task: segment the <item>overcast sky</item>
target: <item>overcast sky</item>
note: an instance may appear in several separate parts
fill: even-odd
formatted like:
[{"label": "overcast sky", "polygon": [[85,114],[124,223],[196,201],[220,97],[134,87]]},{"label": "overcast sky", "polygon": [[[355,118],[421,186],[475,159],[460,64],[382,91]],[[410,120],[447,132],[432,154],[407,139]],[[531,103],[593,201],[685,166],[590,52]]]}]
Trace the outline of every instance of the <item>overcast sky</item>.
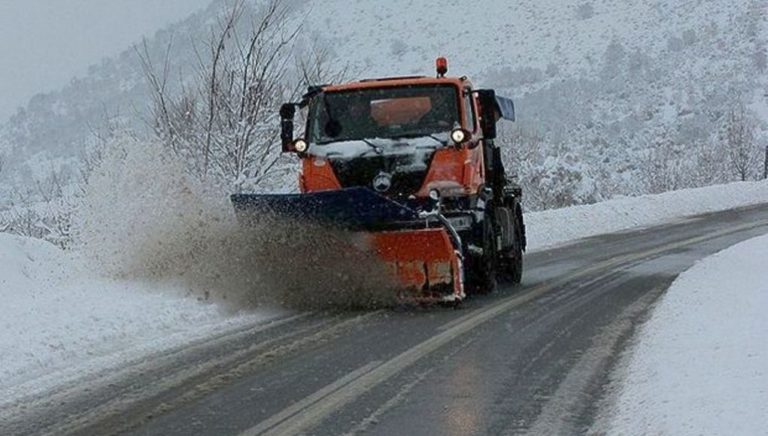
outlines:
[{"label": "overcast sky", "polygon": [[29,98],[37,93],[57,89],[68,83],[71,78],[85,73],[89,65],[99,62],[102,58],[118,53],[145,35],[150,35],[166,25],[184,18],[193,12],[206,6],[212,0],[0,0],[0,122],[4,121],[20,106],[25,105]]}]

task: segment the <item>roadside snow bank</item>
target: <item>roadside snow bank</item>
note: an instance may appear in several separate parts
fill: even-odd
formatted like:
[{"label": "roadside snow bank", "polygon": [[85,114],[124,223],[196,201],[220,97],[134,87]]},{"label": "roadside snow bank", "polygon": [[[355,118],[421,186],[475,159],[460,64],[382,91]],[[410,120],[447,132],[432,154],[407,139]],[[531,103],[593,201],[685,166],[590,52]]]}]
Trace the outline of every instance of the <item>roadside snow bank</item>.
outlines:
[{"label": "roadside snow bank", "polygon": [[627,357],[614,410],[606,434],[667,434],[671,435],[718,434],[766,434],[765,420],[768,415],[768,318],[765,313],[768,306],[768,236],[762,236],[736,245],[701,261],[676,280],[641,330],[638,341]]},{"label": "roadside snow bank", "polygon": [[142,354],[176,345],[231,328],[275,316],[277,312],[264,311],[239,315],[225,312],[216,305],[202,303],[193,299],[156,292],[154,284],[100,279],[88,273],[77,259],[47,242],[0,233],[0,393],[0,402],[26,392],[30,387],[28,383],[33,380],[35,388],[64,382],[70,369],[73,376],[118,363]]},{"label": "roadside snow bank", "polygon": [[755,204],[768,203],[768,181],[741,182],[668,192],[660,194],[618,198],[599,203],[538,212],[526,214],[526,225],[530,249],[540,249],[586,237],[636,228],[661,224],[688,216],[736,208]]}]

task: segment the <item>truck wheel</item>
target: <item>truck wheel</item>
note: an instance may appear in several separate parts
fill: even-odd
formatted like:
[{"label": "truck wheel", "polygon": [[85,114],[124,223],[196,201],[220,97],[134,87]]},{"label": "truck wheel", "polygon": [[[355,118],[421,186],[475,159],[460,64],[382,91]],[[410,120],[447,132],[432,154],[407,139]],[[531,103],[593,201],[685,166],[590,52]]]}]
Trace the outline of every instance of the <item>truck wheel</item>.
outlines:
[{"label": "truck wheel", "polygon": [[517,284],[521,283],[523,271],[523,261],[522,240],[522,236],[519,229],[516,229],[516,240],[513,248],[506,252],[503,256],[501,260],[503,274],[505,279],[513,284]]},{"label": "truck wheel", "polygon": [[496,290],[497,278],[497,271],[499,266],[498,257],[498,253],[496,249],[496,233],[493,228],[493,223],[490,217],[492,215],[487,212],[482,222],[475,231],[474,236],[475,243],[482,248],[483,254],[472,254],[464,264],[465,288],[468,294],[488,294]]},{"label": "truck wheel", "polygon": [[477,275],[477,287],[476,292],[479,294],[489,294],[495,291],[497,283],[496,274],[498,267],[498,253],[496,250],[496,232],[493,226],[493,221],[490,214],[486,213],[483,223],[483,255],[479,260]]},{"label": "truck wheel", "polygon": [[522,279],[523,269],[523,260],[522,251],[519,246],[513,250],[512,257],[508,258],[507,273],[509,276],[510,281],[514,284],[520,284]]}]

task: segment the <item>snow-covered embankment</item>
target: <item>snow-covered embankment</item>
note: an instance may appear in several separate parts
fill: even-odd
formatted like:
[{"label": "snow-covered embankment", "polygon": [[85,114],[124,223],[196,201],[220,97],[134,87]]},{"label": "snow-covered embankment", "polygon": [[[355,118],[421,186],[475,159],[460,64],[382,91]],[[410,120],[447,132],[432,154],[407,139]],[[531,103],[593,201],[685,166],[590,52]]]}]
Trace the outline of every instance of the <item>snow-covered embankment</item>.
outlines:
[{"label": "snow-covered embankment", "polygon": [[0,402],[34,390],[45,389],[95,370],[117,366],[122,362],[159,350],[175,346],[274,316],[277,312],[262,311],[243,314],[233,314],[214,304],[207,304],[184,296],[184,289],[157,289],[158,284],[103,279],[88,271],[75,253],[63,251],[47,242],[0,233]]},{"label": "snow-covered embankment", "polygon": [[653,312],[618,371],[614,404],[607,408],[607,434],[730,435],[749,435],[766,434],[765,422],[768,415],[768,266],[768,234],[740,243],[703,260],[677,278]]},{"label": "snow-covered embankment", "polygon": [[688,216],[730,209],[768,202],[768,181],[760,182],[741,182],[668,192],[660,194],[634,197],[623,197],[600,203],[545,211],[527,214],[526,221],[530,249],[540,249],[591,236],[666,223]]}]

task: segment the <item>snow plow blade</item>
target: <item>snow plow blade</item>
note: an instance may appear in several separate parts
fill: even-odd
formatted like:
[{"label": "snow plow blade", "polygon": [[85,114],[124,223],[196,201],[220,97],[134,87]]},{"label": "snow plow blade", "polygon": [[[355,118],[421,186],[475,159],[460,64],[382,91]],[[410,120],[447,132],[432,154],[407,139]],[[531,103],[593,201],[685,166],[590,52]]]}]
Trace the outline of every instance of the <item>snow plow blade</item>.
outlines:
[{"label": "snow plow blade", "polygon": [[[437,226],[429,227],[414,209],[389,199],[367,188],[350,188],[334,191],[282,195],[236,194],[231,197],[239,221],[245,225],[276,217],[300,223],[311,223],[330,228],[365,234],[366,248],[384,262],[399,286],[398,299],[402,302],[426,303],[437,302],[460,302],[465,297],[463,283],[460,248],[456,247],[449,233],[445,228]],[[340,246],[339,250],[359,250],[359,247],[349,247]]]},{"label": "snow plow blade", "polygon": [[264,216],[276,216],[282,219],[291,219],[301,222],[321,223],[348,230],[369,230],[389,228],[405,222],[418,221],[418,215],[415,210],[380,195],[370,189],[357,187],[338,190],[299,194],[236,194],[231,197],[232,202],[239,217],[256,220]]},{"label": "snow plow blade", "polygon": [[399,301],[421,303],[444,302],[461,302],[465,296],[463,286],[462,268],[460,255],[453,245],[447,231],[441,228],[379,232],[372,234],[374,249],[379,258],[385,261],[401,286],[398,296]]}]

